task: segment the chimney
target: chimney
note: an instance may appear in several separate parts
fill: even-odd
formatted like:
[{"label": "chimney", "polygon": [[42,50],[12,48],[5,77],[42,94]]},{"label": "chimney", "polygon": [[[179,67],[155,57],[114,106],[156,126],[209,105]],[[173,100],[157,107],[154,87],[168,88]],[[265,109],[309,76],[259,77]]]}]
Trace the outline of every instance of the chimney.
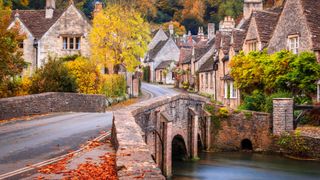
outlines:
[{"label": "chimney", "polygon": [[235,22],[233,18],[229,16],[228,16],[226,17],[225,17],[223,21],[220,21],[219,27],[219,31],[232,31],[235,27]]},{"label": "chimney", "polygon": [[263,10],[263,0],[244,0],[244,6],[243,11],[244,19],[249,19],[252,13],[252,11],[259,10]]},{"label": "chimney", "polygon": [[94,12],[93,13],[93,17],[97,16],[95,15],[102,11],[103,7],[103,6],[102,2],[97,1],[95,4]]},{"label": "chimney", "polygon": [[209,23],[208,26],[208,40],[212,40],[215,36],[215,24],[213,23]]},{"label": "chimney", "polygon": [[56,7],[55,4],[55,0],[46,0],[46,7],[45,18],[50,19],[53,17],[53,14]]},{"label": "chimney", "polygon": [[171,23],[170,22],[169,28],[170,36],[172,37],[174,34],[174,25]]}]

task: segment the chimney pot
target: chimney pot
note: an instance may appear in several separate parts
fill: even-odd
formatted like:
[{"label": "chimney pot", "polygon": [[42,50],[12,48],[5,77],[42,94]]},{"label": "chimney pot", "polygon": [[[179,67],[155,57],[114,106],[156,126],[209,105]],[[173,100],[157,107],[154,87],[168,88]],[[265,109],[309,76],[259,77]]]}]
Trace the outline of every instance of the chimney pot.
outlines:
[{"label": "chimney pot", "polygon": [[249,19],[253,11],[259,10],[263,10],[263,0],[244,0],[244,4],[243,11],[244,19]]},{"label": "chimney pot", "polygon": [[95,15],[102,11],[103,7],[103,6],[102,2],[99,2],[99,1],[95,3],[95,8],[93,14],[93,16],[97,16]]}]

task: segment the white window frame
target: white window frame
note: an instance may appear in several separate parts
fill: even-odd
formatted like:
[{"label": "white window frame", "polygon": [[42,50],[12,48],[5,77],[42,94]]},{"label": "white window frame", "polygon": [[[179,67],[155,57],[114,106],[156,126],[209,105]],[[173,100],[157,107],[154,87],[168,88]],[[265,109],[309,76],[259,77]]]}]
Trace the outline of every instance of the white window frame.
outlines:
[{"label": "white window frame", "polygon": [[288,50],[292,52],[294,54],[298,54],[299,52],[299,48],[300,40],[298,35],[290,35],[289,37],[288,35],[287,47],[288,45]]},{"label": "white window frame", "polygon": [[258,51],[258,44],[256,40],[252,40],[247,42],[248,46],[248,50],[249,52],[254,51]]},{"label": "white window frame", "polygon": [[[231,82],[225,81],[224,84],[224,98],[228,98],[228,94],[229,96],[229,98],[232,99],[236,99],[237,97],[237,90],[234,85],[234,83],[232,80]],[[230,88],[229,94],[230,93],[229,95],[228,93],[228,88]]]},{"label": "white window frame", "polygon": [[230,81],[230,98],[237,98],[237,90],[234,85],[234,84],[233,80],[231,83]]},{"label": "white window frame", "polygon": [[227,81],[224,81],[224,98],[228,98],[228,86],[229,86]]},{"label": "white window frame", "polygon": [[81,37],[79,36],[63,36],[62,39],[62,49],[65,50],[81,50]]}]

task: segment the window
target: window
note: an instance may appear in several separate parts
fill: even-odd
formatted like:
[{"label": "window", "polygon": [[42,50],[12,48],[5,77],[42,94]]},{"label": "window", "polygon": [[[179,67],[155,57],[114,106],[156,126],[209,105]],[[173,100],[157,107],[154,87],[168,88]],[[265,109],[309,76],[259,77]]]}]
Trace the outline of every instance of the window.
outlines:
[{"label": "window", "polygon": [[237,98],[237,90],[234,86],[234,82],[226,82],[225,80],[225,85],[224,90],[225,94],[225,98]]},{"label": "window", "polygon": [[202,73],[201,76],[201,88],[204,88],[204,78]]},{"label": "window", "polygon": [[79,37],[63,37],[63,49],[66,50],[80,50],[81,40],[81,38]]},{"label": "window", "polygon": [[213,72],[211,72],[210,75],[211,79],[210,88],[213,89],[214,80],[213,76]]},{"label": "window", "polygon": [[288,39],[288,47],[289,51],[290,51],[294,54],[298,54],[299,42],[299,36],[297,35],[292,35],[294,36],[289,36]]},{"label": "window", "polygon": [[248,43],[248,50],[251,51],[257,51],[257,42],[255,41],[251,41],[249,42]]},{"label": "window", "polygon": [[206,75],[206,78],[205,87],[208,88],[209,81],[208,80],[208,73],[204,74]]},{"label": "window", "polygon": [[232,82],[230,82],[230,98],[237,98],[237,90],[234,86],[234,83]]}]

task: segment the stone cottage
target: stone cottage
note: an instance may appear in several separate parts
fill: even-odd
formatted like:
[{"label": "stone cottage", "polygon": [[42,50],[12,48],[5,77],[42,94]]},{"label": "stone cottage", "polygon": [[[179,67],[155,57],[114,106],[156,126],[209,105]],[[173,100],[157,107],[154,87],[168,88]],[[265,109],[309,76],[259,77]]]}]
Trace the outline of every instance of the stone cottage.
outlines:
[{"label": "stone cottage", "polygon": [[263,4],[262,0],[244,0],[244,16],[237,26],[234,20],[230,17],[226,17],[219,25],[219,31],[217,31],[215,39],[215,43],[213,44],[214,52],[199,69],[200,88],[198,92],[208,94],[214,97],[215,100],[234,108],[240,105],[240,92],[234,85],[233,79],[230,75],[230,69],[229,64],[232,57],[239,53],[243,48],[246,36],[251,20],[253,16],[252,14],[259,10],[263,10]]},{"label": "stone cottage", "polygon": [[150,82],[173,84],[175,81],[174,77],[175,77],[174,73],[175,65],[179,61],[180,53],[179,47],[177,45],[173,36],[173,26],[170,26],[170,32],[169,34],[163,31],[163,29],[161,28],[155,32],[155,34],[151,42],[149,43],[148,48],[149,49],[145,57],[144,62],[146,67],[149,67],[150,71]]},{"label": "stone cottage", "polygon": [[20,48],[23,49],[24,59],[28,64],[28,68],[25,72],[25,75],[29,75],[48,61],[48,57],[60,57],[77,54],[84,56],[89,56],[90,54],[88,35],[92,26],[91,26],[90,22],[82,12],[71,2],[67,8],[63,10],[56,9],[55,0],[46,0],[46,6],[44,10],[14,10],[12,13],[12,21],[9,28],[12,28],[15,24],[19,24],[20,32],[26,35],[26,38],[20,44]]},{"label": "stone cottage", "polygon": [[[320,2],[317,0],[287,0],[284,5],[283,10],[279,18],[279,20],[275,28],[274,33],[271,39],[268,48],[268,52],[273,53],[285,49],[289,50],[296,54],[305,51],[313,52],[316,54],[318,62],[320,63]],[[317,100],[320,101],[320,79],[318,85],[317,96]]]}]

